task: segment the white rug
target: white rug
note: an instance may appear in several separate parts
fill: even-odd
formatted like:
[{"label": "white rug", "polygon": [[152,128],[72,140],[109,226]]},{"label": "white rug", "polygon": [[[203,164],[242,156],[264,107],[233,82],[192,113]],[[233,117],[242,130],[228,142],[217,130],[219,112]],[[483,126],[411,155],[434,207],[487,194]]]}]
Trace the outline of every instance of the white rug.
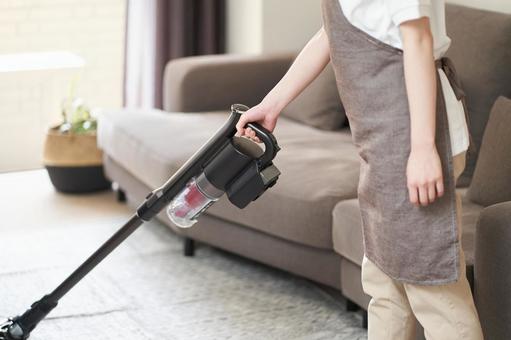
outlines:
[{"label": "white rug", "polygon": [[[181,239],[161,224],[153,222],[142,227],[62,300],[60,304],[33,333],[31,339],[113,340],[146,339],[352,339],[366,339],[366,332],[361,327],[361,315],[345,311],[345,302],[326,293],[312,282],[204,245],[199,245],[195,258],[183,257]],[[21,173],[0,175],[0,213],[3,217],[0,227],[1,236],[0,257],[0,317],[6,317],[23,312],[34,300],[49,292],[94,250],[127,220],[132,212],[129,207],[116,203],[112,192],[82,196],[69,196],[55,193],[43,170]]]}]

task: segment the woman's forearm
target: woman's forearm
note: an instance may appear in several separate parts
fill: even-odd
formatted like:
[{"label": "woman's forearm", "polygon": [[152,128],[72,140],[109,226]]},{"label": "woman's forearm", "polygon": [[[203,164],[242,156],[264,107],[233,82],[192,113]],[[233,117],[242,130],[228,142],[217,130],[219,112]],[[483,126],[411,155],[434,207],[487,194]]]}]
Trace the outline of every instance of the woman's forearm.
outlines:
[{"label": "woman's forearm", "polygon": [[443,176],[441,162],[435,142],[436,106],[436,70],[434,62],[433,45],[433,39],[429,24],[429,20],[426,16],[419,19],[406,21],[400,24],[400,28],[403,44],[403,57],[405,81],[410,112],[411,138],[410,153],[407,164],[407,184],[410,202],[416,205],[427,205],[434,202],[436,198],[442,196],[444,192]]},{"label": "woman's forearm", "polygon": [[405,80],[409,104],[411,124],[411,149],[427,147],[431,147],[435,145],[436,91],[436,69],[434,64],[433,47],[433,40],[429,25],[429,19],[423,18],[402,23],[400,26],[402,37]]},{"label": "woman's forearm", "polygon": [[279,112],[296,97],[318,76],[328,63],[330,59],[328,39],[326,33],[322,27],[308,42],[300,52],[286,73],[270,92],[263,98],[263,103],[273,108],[274,112]]}]

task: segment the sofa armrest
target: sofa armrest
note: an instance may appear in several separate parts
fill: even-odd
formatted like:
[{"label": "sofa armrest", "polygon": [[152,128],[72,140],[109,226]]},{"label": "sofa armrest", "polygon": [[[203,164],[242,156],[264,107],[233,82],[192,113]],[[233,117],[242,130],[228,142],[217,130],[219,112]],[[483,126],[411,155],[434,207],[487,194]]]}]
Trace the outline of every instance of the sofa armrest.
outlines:
[{"label": "sofa armrest", "polygon": [[287,71],[295,57],[293,52],[259,55],[222,54],[186,57],[171,60],[165,67],[163,86],[163,107],[165,111],[174,112],[194,112],[220,110],[228,110],[233,103],[240,103],[250,106],[258,104]]},{"label": "sofa armrest", "polygon": [[511,333],[511,200],[489,206],[483,210],[479,218],[476,231],[474,277],[475,275],[475,298],[486,339],[507,339]]}]

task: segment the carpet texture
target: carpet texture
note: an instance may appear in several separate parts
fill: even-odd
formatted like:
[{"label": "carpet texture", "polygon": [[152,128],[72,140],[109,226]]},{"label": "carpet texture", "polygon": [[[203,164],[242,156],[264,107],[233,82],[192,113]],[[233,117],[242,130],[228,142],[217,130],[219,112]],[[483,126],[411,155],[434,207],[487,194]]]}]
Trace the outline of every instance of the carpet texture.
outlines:
[{"label": "carpet texture", "polygon": [[[312,282],[204,245],[199,245],[195,257],[183,257],[182,252],[182,239],[156,221],[143,226],[70,292],[33,333],[31,339],[115,340],[146,339],[366,339],[366,332],[361,327],[361,315],[345,311],[345,301],[331,295]],[[53,190],[44,171],[25,172],[0,175],[0,213],[3,217],[0,227],[1,236],[0,257],[0,317],[4,318],[24,311],[31,303],[50,291],[93,251],[128,219],[132,212],[130,208],[116,202],[112,192],[75,196],[58,194]]]}]

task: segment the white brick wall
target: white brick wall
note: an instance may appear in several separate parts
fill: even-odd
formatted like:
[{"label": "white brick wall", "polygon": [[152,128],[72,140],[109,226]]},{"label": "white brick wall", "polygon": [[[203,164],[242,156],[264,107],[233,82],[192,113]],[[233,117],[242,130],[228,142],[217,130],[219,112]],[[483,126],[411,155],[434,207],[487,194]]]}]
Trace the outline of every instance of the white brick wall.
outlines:
[{"label": "white brick wall", "polygon": [[38,167],[41,163],[42,141],[47,126],[57,122],[59,118],[59,107],[61,99],[68,94],[69,85],[73,77],[79,76],[77,94],[83,97],[91,106],[114,108],[122,106],[122,88],[124,61],[124,45],[126,0],[0,0],[0,54],[4,54],[62,50],[72,52],[82,57],[86,64],[81,70],[20,72],[7,74],[0,73],[0,171]]}]

